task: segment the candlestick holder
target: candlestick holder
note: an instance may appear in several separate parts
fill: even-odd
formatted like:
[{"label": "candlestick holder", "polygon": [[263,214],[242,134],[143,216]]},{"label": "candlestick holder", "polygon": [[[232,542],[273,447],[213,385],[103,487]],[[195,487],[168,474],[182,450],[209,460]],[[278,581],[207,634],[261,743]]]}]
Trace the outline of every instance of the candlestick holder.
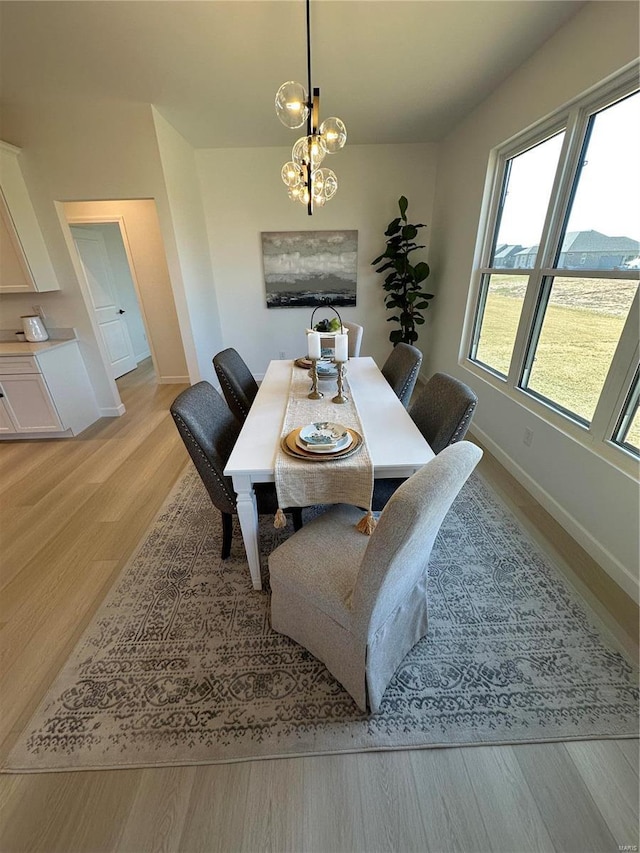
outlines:
[{"label": "candlestick holder", "polygon": [[337,395],[332,398],[332,402],[338,404],[342,404],[347,402],[349,398],[343,394],[344,370],[344,362],[335,362],[338,371],[337,382]]},{"label": "candlestick holder", "polygon": [[315,400],[321,399],[324,395],[318,389],[317,359],[311,359],[311,371],[312,385],[310,393],[308,394],[308,398]]}]

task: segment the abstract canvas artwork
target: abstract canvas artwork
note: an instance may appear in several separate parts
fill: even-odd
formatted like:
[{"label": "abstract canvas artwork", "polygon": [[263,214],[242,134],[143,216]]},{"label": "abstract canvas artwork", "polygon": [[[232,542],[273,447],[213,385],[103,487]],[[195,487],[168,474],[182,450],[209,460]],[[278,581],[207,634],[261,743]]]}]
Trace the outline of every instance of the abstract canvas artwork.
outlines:
[{"label": "abstract canvas artwork", "polygon": [[338,306],[356,305],[357,257],[357,230],[339,231],[262,232],[262,244],[267,308],[317,306],[329,303]]}]

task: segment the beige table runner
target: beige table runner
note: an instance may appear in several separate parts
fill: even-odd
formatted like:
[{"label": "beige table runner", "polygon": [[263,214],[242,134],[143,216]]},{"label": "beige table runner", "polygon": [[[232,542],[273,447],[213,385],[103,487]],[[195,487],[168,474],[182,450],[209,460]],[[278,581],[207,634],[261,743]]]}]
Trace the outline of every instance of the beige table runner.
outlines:
[{"label": "beige table runner", "polygon": [[348,372],[345,378],[345,393],[349,400],[343,404],[333,404],[330,399],[337,394],[336,380],[322,381],[318,383],[325,396],[319,400],[309,400],[310,381],[308,370],[293,365],[287,407],[284,418],[281,437],[285,437],[294,429],[313,422],[324,421],[336,422],[357,431],[364,439],[362,447],[351,456],[341,459],[310,461],[291,457],[279,447],[276,456],[274,473],[279,506],[275,526],[284,526],[285,520],[281,510],[287,507],[302,507],[325,503],[345,503],[364,508],[368,511],[357,527],[365,533],[371,533],[375,524],[370,511],[373,487],[373,467],[360,417],[348,383]]}]

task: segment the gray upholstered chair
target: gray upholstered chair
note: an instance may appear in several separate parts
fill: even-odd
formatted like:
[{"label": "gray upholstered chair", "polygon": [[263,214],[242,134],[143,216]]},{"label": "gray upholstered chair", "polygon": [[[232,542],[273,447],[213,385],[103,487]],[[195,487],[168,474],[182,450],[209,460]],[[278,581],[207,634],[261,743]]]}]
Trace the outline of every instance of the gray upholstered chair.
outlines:
[{"label": "gray upholstered chair", "polygon": [[362,513],[357,508],[338,504],[307,524],[269,555],[272,628],[294,639],[322,661],[363,710],[378,711],[387,686],[407,653],[428,631],[428,565],[435,537],[456,495],[482,456],[480,448],[464,441],[445,449],[400,487],[389,502],[370,537],[363,536],[354,526]]},{"label": "gray upholstered chair", "polygon": [[[466,384],[448,374],[436,373],[429,379],[424,388],[409,407],[409,413],[436,455],[449,445],[461,441],[465,437],[477,404],[477,396]],[[404,480],[397,478],[375,480],[372,507],[375,511],[383,509],[389,499]]]},{"label": "gray upholstered chair", "polygon": [[247,365],[235,349],[227,348],[213,357],[213,364],[225,398],[231,411],[242,424],[245,420],[258,390],[258,386]]},{"label": "gray upholstered chair", "polygon": [[[232,517],[236,510],[236,498],[231,479],[224,476],[223,471],[239,434],[241,426],[221,396],[209,382],[201,381],[181,392],[174,401],[170,409],[174,421],[195,466],[208,492],[212,502],[221,513],[223,530],[222,559],[226,559],[230,553],[233,526]],[[275,514],[278,504],[274,484],[255,484],[255,490],[259,513]],[[301,509],[291,510],[296,531],[302,526]]]},{"label": "gray upholstered chair", "polygon": [[414,346],[401,342],[396,345],[381,369],[383,375],[405,407],[408,407],[422,361],[422,353]]},{"label": "gray upholstered chair", "polygon": [[355,323],[345,321],[342,325],[348,334],[348,354],[350,358],[355,358],[360,356],[361,345],[364,331],[363,326]]}]

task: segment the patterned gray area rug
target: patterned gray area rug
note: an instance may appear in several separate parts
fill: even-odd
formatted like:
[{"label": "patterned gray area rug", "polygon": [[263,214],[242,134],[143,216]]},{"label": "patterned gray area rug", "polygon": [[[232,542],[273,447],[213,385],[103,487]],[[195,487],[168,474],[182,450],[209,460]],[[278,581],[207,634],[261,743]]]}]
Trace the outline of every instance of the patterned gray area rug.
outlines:
[{"label": "patterned gray area rug", "polygon": [[[269,628],[269,593],[253,591],[238,529],[229,561],[220,561],[221,525],[195,472],[189,471],[181,480],[9,756],[5,771],[36,771],[209,763],[267,757],[371,750],[634,736],[638,730],[637,672],[596,625],[596,620],[518,523],[476,474],[469,480],[443,523],[430,564],[430,631],[404,660],[387,691],[380,714],[365,717],[321,663],[299,646]],[[269,517],[260,522],[263,559],[292,530],[276,531]]]}]

